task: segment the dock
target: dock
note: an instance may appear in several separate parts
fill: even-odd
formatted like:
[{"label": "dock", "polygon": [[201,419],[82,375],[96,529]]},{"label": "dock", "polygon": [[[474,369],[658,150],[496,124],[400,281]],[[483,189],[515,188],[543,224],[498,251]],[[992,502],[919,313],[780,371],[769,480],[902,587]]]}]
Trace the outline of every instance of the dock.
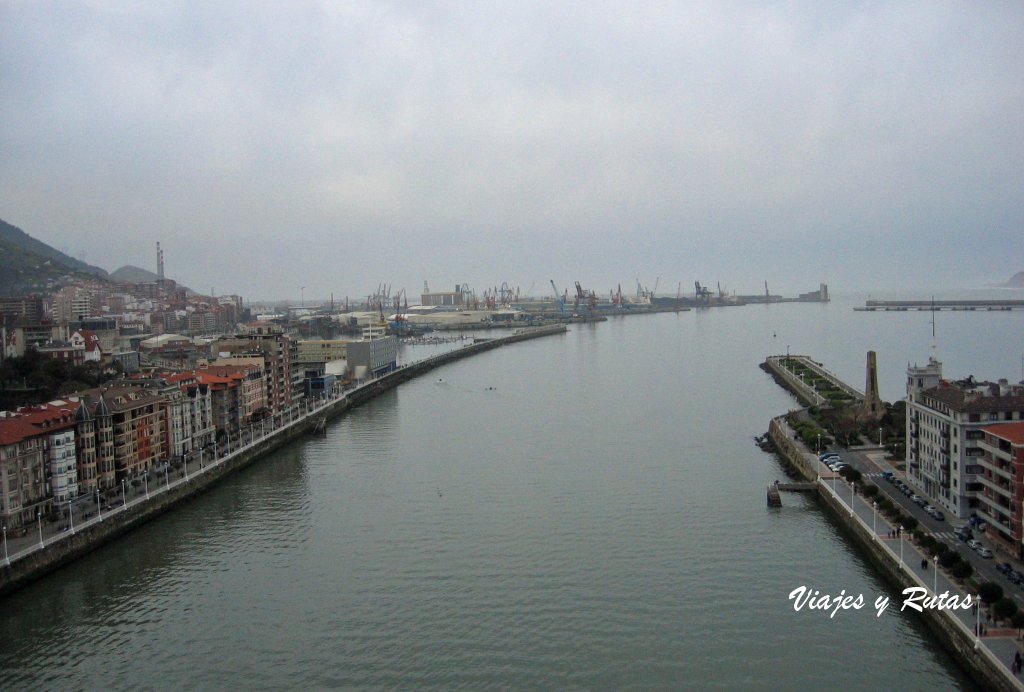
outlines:
[{"label": "dock", "polygon": [[865,306],[852,308],[856,311],[939,311],[945,310],[954,311],[1001,311],[1024,310],[1024,300],[968,300],[867,300]]}]

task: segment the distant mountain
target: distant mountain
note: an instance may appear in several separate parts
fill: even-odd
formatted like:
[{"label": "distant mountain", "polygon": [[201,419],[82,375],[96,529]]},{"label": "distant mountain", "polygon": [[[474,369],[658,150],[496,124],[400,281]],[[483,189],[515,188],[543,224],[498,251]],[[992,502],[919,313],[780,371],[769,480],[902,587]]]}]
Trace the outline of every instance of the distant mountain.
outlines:
[{"label": "distant mountain", "polygon": [[109,275],[109,279],[122,283],[155,283],[158,279],[158,275],[145,269],[132,265],[125,265],[116,270]]},{"label": "distant mountain", "polygon": [[34,292],[45,292],[57,288],[73,279],[106,280],[106,272],[69,257],[39,241],[32,238],[19,229],[0,220],[0,295],[21,295]]},{"label": "distant mountain", "polygon": [[1007,282],[1006,287],[1017,288],[1024,288],[1024,271],[1022,271],[1017,273]]},{"label": "distant mountain", "polygon": [[106,270],[86,263],[69,256],[32,237],[19,228],[0,219],[0,242],[17,247],[47,259],[53,260],[63,266],[76,271],[91,274],[105,278],[107,274]]}]

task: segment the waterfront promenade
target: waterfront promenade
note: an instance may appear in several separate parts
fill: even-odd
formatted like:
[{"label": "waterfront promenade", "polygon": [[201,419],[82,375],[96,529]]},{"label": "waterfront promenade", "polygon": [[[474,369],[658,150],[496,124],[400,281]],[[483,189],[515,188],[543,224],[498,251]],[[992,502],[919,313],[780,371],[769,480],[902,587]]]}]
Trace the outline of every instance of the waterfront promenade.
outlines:
[{"label": "waterfront promenade", "polygon": [[[802,476],[816,483],[819,498],[855,542],[861,547],[887,580],[898,587],[900,594],[890,599],[889,609],[910,612],[912,608],[904,607],[905,589],[917,587],[925,590],[926,598],[945,596],[946,600],[954,596],[961,603],[969,596],[974,604],[980,603],[976,594],[954,580],[940,568],[939,563],[914,543],[910,532],[893,523],[877,509],[877,503],[858,494],[856,484],[848,482],[821,462],[798,438],[782,415],[772,420],[769,433],[779,452]],[[928,609],[910,614],[923,618],[944,644],[974,675],[982,677],[990,689],[1024,690],[1020,675],[1010,671],[1016,654],[1024,654],[1024,647],[1016,629],[1008,627],[996,627],[987,606],[966,609]]]},{"label": "waterfront promenade", "polygon": [[301,403],[241,431],[231,439],[194,452],[176,463],[165,463],[137,479],[123,480],[120,487],[79,497],[61,507],[61,519],[58,523],[46,522],[39,516],[35,525],[24,527],[16,533],[3,529],[0,569],[0,596],[15,590],[53,570],[86,554],[212,486],[224,478],[293,440],[311,433],[328,421],[398,385],[445,364],[511,343],[566,332],[564,324],[544,327],[517,330],[511,335],[489,339],[476,339],[470,344],[400,367],[380,377],[364,381],[316,400],[304,399]]}]

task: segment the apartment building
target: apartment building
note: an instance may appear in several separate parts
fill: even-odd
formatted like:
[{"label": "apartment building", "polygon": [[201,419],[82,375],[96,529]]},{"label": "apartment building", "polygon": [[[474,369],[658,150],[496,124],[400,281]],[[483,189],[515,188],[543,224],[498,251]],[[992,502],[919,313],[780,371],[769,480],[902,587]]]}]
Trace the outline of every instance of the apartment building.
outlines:
[{"label": "apartment building", "polygon": [[1024,420],[1024,385],[1010,385],[1005,379],[995,383],[975,381],[972,377],[956,381],[945,380],[942,376],[942,363],[931,357],[926,365],[909,367],[907,373],[907,450],[906,455],[908,476],[936,503],[960,518],[966,518],[980,509],[984,486],[981,459],[985,452],[981,445],[985,426]]},{"label": "apartment building", "polygon": [[19,418],[0,417],[0,522],[10,530],[28,526],[35,522],[37,513],[47,514],[53,505],[46,482],[46,463],[45,436],[38,428]]},{"label": "apartment building", "polygon": [[982,472],[979,478],[983,488],[979,496],[978,516],[988,522],[990,528],[986,532],[989,538],[1001,544],[1010,553],[1024,560],[1024,531],[1022,527],[1022,512],[1024,508],[1024,421],[983,427],[982,431],[984,435],[979,444],[984,454],[979,459]]}]

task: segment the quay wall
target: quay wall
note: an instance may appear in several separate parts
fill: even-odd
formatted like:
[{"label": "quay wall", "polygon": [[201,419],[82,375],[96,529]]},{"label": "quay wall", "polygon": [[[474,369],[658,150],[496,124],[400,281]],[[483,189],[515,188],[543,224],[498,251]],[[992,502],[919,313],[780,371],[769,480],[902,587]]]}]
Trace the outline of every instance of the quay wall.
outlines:
[{"label": "quay wall", "polygon": [[[947,650],[986,690],[1024,690],[1020,682],[1007,676],[1005,669],[986,646],[976,647],[976,636],[948,611],[928,609],[918,614]],[[842,532],[865,557],[872,563],[887,582],[898,592],[913,586],[930,588],[912,573],[903,569],[894,552],[880,540],[875,539],[873,530],[834,494],[827,483],[817,477],[819,502],[839,525]],[[808,480],[815,480],[817,475],[813,469],[817,466],[817,458],[795,439],[783,416],[778,416],[770,421],[769,436],[782,459]]]},{"label": "quay wall", "polygon": [[0,567],[0,598],[13,592],[112,541],[215,485],[238,470],[248,466],[271,452],[311,433],[322,419],[331,420],[401,384],[443,365],[508,344],[566,332],[564,324],[519,330],[512,335],[490,339],[479,339],[473,344],[401,367],[367,384],[350,391],[336,400],[284,426],[265,438],[223,458],[187,480],[177,481],[167,488],[154,493],[150,499],[131,500],[124,509],[114,507],[98,519],[61,536],[59,540],[47,539],[45,548],[34,551]]}]

